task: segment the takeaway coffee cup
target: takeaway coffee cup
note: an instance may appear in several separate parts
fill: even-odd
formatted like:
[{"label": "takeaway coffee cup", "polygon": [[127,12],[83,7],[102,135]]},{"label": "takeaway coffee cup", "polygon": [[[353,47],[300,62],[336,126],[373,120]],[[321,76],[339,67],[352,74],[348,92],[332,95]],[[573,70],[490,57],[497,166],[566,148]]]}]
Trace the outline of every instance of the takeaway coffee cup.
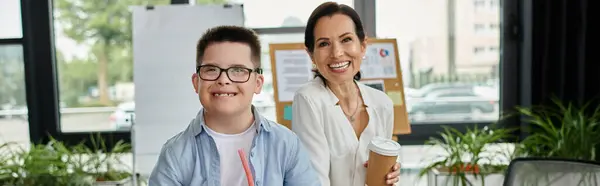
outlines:
[{"label": "takeaway coffee cup", "polygon": [[374,137],[371,141],[368,147],[370,151],[369,156],[367,172],[366,183],[369,186],[385,186],[387,178],[386,177],[392,168],[396,163],[400,152],[401,146],[395,141],[381,137]]}]

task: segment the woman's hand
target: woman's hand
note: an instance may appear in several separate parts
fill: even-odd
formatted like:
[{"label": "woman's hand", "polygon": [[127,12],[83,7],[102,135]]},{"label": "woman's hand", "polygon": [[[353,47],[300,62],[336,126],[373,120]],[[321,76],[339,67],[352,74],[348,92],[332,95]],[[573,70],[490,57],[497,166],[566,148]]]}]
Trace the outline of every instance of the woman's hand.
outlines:
[{"label": "woman's hand", "polygon": [[[393,185],[397,182],[399,181],[400,170],[401,166],[399,163],[396,163],[392,168],[386,177],[386,183],[389,185]],[[368,167],[368,162],[365,162],[364,165],[366,167]]]}]

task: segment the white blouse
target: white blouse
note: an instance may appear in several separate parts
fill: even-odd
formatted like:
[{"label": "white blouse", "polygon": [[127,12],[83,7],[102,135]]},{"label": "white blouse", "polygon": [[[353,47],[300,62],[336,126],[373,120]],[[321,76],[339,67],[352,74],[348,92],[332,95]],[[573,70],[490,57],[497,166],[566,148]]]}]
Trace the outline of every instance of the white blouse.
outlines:
[{"label": "white blouse", "polygon": [[346,117],[338,103],[338,99],[329,88],[325,87],[321,79],[316,78],[297,90],[293,100],[292,128],[308,151],[313,165],[321,181],[323,186],[365,186],[366,176],[366,169],[363,164],[368,160],[369,153],[368,145],[373,136],[380,136],[390,139],[392,138],[394,117],[392,101],[386,94],[378,90],[357,82],[369,118],[368,124],[358,139],[350,122]]}]

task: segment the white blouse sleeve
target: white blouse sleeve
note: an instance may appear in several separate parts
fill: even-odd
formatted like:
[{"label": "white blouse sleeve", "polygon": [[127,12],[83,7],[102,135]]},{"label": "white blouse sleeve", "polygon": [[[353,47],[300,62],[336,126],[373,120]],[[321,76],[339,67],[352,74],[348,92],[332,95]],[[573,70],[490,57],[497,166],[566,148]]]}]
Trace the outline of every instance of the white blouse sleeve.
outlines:
[{"label": "white blouse sleeve", "polygon": [[329,174],[330,170],[330,154],[327,141],[325,136],[323,123],[321,121],[321,111],[317,109],[312,102],[300,94],[296,94],[293,99],[292,114],[292,123],[291,125],[292,131],[296,133],[307,150],[311,160],[312,165],[320,179],[323,186],[329,186],[330,184]]}]

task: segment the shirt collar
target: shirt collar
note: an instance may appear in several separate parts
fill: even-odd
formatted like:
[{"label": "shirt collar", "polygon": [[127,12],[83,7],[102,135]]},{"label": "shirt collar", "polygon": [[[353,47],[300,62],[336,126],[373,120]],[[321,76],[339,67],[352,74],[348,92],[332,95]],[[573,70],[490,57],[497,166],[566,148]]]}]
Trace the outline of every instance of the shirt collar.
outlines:
[{"label": "shirt collar", "polygon": [[[369,107],[370,106],[372,102],[371,97],[368,95],[367,90],[367,89],[371,88],[358,81],[354,81],[357,85],[359,89],[359,91],[363,100],[363,104],[367,107]],[[339,102],[339,100],[331,90],[327,87],[323,86],[324,84],[322,80],[319,80],[322,78],[315,78],[316,80],[320,82],[318,84],[322,86],[325,90],[326,88],[328,104],[334,106]]]},{"label": "shirt collar", "polygon": [[[204,108],[202,108],[197,114],[196,118],[191,122],[191,129],[194,136],[198,135],[204,131],[206,126],[205,127],[204,116]],[[252,105],[251,108],[252,111],[254,116],[254,125],[259,126],[257,129],[259,133],[263,130],[266,132],[270,132],[270,124],[266,120],[258,111],[254,105]]]}]

